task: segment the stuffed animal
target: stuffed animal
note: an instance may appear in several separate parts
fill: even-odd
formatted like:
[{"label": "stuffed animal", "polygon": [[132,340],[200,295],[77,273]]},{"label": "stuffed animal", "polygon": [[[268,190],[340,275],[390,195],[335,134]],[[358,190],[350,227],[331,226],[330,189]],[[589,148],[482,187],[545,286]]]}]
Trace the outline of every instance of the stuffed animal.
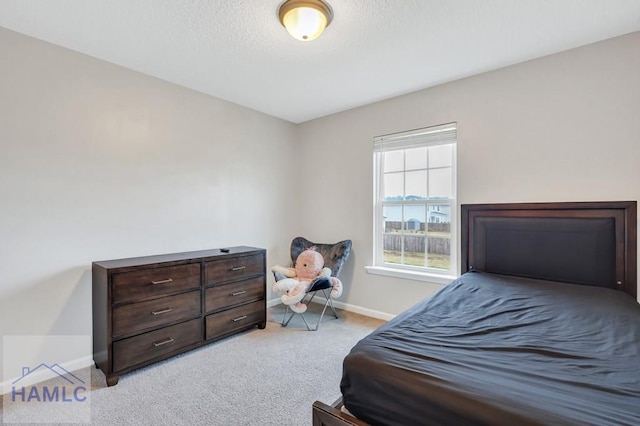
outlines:
[{"label": "stuffed animal", "polygon": [[281,297],[282,304],[289,305],[294,312],[301,313],[306,312],[307,306],[301,302],[308,290],[317,279],[325,278],[330,280],[332,288],[331,295],[332,298],[338,298],[342,293],[342,283],[337,277],[331,277],[331,270],[324,267],[324,260],[321,254],[317,252],[315,247],[312,247],[299,254],[296,260],[294,268],[283,267],[277,265],[272,268],[272,272],[277,272],[287,277],[278,281],[274,284],[273,291],[284,293]]}]

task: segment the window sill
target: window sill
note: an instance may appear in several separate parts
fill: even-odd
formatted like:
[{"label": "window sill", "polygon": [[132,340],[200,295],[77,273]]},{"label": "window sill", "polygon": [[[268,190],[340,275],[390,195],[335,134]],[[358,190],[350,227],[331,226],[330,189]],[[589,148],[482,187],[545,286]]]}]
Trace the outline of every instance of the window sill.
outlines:
[{"label": "window sill", "polygon": [[376,266],[365,266],[367,273],[386,276],[397,278],[441,284],[448,284],[457,278],[457,276],[449,275],[435,274],[405,270]]}]

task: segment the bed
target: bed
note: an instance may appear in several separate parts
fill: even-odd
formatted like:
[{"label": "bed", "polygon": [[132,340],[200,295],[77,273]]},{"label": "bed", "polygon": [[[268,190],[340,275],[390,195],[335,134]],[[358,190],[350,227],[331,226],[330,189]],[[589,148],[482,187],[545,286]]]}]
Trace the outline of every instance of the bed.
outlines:
[{"label": "bed", "polygon": [[640,425],[640,306],[637,302],[637,202],[594,202],[590,203],[547,203],[463,205],[461,209],[461,270],[467,272],[433,296],[416,304],[359,342],[344,360],[340,399],[331,405],[316,401],[313,405],[313,425],[408,425],[421,424],[466,425],[487,424],[530,425],[549,424]]}]

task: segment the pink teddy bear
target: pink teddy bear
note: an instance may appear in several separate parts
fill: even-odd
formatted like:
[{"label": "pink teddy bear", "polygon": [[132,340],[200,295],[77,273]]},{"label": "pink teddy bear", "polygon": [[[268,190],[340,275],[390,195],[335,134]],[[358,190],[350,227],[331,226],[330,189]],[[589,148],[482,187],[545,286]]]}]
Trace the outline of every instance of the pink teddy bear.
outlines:
[{"label": "pink teddy bear", "polygon": [[315,278],[326,277],[331,281],[332,286],[331,297],[338,298],[342,293],[342,283],[337,277],[331,277],[331,270],[328,268],[324,268],[324,260],[321,254],[317,252],[315,247],[311,247],[300,254],[296,260],[294,268],[289,268],[276,265],[272,269],[273,272],[278,272],[287,277],[275,283],[272,291],[286,293],[281,296],[282,303],[289,306],[294,312],[301,313],[306,312],[307,306],[301,302]]}]

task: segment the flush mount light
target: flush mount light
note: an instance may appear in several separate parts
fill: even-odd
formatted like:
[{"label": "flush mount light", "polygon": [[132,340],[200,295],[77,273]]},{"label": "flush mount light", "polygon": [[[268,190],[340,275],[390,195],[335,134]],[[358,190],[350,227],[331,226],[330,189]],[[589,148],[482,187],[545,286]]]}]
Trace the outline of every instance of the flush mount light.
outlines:
[{"label": "flush mount light", "polygon": [[333,13],[331,7],[326,3],[320,0],[287,0],[279,7],[279,18],[282,25],[286,28],[290,35],[299,40],[304,41],[308,41],[316,39],[330,23],[333,17]]}]

